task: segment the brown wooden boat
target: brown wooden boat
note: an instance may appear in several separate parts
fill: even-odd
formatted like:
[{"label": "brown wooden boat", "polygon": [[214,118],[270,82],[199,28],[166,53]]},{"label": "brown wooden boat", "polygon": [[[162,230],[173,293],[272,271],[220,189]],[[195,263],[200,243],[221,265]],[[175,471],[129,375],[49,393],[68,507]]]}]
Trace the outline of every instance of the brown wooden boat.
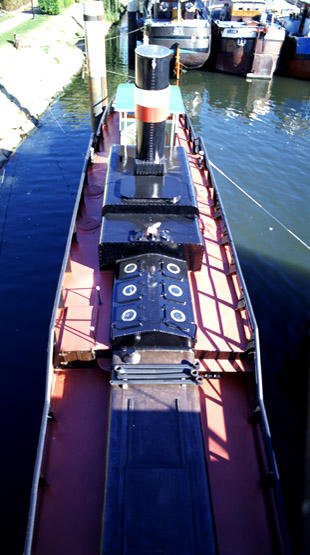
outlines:
[{"label": "brown wooden boat", "polygon": [[[278,474],[263,399],[258,330],[223,206],[202,139],[197,137],[185,112],[179,87],[164,84],[169,50],[158,46],[141,46],[136,51],[136,85],[120,85],[89,144],[73,214],[50,327],[45,403],[32,489],[25,554],[127,555],[273,554],[290,552]],[[170,93],[170,105],[163,106]],[[136,146],[130,141],[137,136]]]}]

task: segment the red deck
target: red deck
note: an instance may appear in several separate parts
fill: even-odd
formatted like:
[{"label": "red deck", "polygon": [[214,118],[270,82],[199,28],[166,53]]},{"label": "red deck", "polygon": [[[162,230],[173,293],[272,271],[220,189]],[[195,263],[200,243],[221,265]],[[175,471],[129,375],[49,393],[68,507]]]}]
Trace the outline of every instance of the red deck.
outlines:
[{"label": "red deck", "polygon": [[205,381],[200,389],[201,415],[207,464],[212,498],[219,553],[230,554],[234,553],[239,554],[263,555],[275,553],[268,527],[263,491],[260,485],[260,476],[252,427],[249,422],[250,414],[248,385],[254,385],[247,381],[248,375],[224,375],[220,380]]},{"label": "red deck", "polygon": [[228,358],[232,353],[246,350],[247,343],[250,337],[250,329],[244,313],[236,310],[238,303],[238,296],[241,292],[236,288],[233,278],[229,273],[230,253],[226,247],[221,246],[223,231],[221,220],[214,219],[215,209],[213,198],[213,190],[208,187],[208,176],[206,171],[201,171],[198,166],[197,161],[198,156],[191,154],[184,130],[179,127],[178,140],[179,144],[185,147],[187,151],[193,180],[195,186],[200,216],[200,226],[205,248],[201,272],[191,272],[190,278],[197,328],[197,335],[196,354],[197,358],[210,358],[215,351],[220,358]]},{"label": "red deck", "polygon": [[[219,554],[267,554],[272,552],[262,488],[258,485],[260,480],[253,431],[248,419],[250,415],[248,381],[254,379],[252,363],[239,360],[237,355],[245,350],[251,332],[244,311],[236,310],[240,291],[236,290],[234,278],[228,274],[230,257],[226,247],[221,246],[222,232],[221,221],[215,220],[212,191],[207,185],[207,172],[196,169],[195,156],[190,155],[190,164],[197,193],[201,217],[200,222],[206,249],[201,273],[190,273],[190,278],[196,321],[198,327],[196,353],[207,371],[226,373],[221,380],[205,381],[200,391],[201,414]],[[33,554],[58,554],[91,555],[99,552],[102,515],[109,406],[109,373],[97,368],[70,368],[55,369],[52,391],[52,406],[57,422],[50,422],[44,457],[43,470],[48,487],[40,488]],[[107,359],[100,364],[109,370],[109,332],[112,272],[100,272],[98,264],[98,246],[104,183],[109,147],[120,140],[114,126],[109,124],[94,163],[89,170],[81,216],[77,223],[77,242],[72,244],[70,265],[63,284],[63,307],[59,309],[56,328],[56,337],[59,350],[65,356],[68,352],[81,359],[91,353],[94,346],[107,352]],[[100,286],[100,304],[96,306],[96,286]],[[184,132],[178,142],[188,148]]]},{"label": "red deck", "polygon": [[39,517],[37,523],[34,539],[33,553],[45,555],[94,554],[99,552],[103,500],[109,405],[109,373],[98,369],[81,368],[55,371],[55,381],[53,391],[53,410],[58,422],[49,422],[46,453],[42,470],[48,486],[40,489],[38,508]]}]

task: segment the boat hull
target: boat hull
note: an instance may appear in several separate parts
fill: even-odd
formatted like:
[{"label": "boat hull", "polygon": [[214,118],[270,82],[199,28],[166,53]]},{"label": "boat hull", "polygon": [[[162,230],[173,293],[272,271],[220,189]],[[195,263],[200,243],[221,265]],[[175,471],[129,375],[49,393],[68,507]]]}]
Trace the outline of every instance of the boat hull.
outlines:
[{"label": "boat hull", "polygon": [[310,37],[306,37],[286,36],[281,53],[280,64],[280,72],[285,75],[292,77],[309,80],[310,78]]},{"label": "boat hull", "polygon": [[253,60],[253,51],[255,39],[247,39],[245,44],[238,46],[236,39],[227,39],[217,35],[213,35],[212,40],[213,57],[214,63],[214,68],[219,71],[229,73],[246,74],[251,71]]},{"label": "boat hull", "polygon": [[[280,53],[284,38],[284,31],[280,33],[278,39],[271,31],[265,32],[258,31],[255,27],[251,28],[234,26],[231,29],[219,26],[215,24],[213,28],[212,41],[212,59],[214,69],[224,72],[263,78],[271,78],[278,65]],[[229,32],[234,33],[233,36],[227,36]]]},{"label": "boat hull", "polygon": [[195,24],[187,25],[183,24],[179,25],[173,22],[156,22],[152,21],[146,22],[145,28],[145,32],[149,40],[149,43],[166,47],[170,49],[172,57],[175,55],[177,47],[179,47],[180,57],[180,62],[188,69],[196,69],[201,67],[207,62],[210,55],[211,47],[211,27],[208,21],[201,20],[198,25],[198,20]]}]

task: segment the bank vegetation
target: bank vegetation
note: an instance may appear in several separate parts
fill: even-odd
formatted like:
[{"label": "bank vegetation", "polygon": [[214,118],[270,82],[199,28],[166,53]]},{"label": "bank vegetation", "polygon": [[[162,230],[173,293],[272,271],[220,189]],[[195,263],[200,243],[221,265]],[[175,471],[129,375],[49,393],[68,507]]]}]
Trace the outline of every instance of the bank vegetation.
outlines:
[{"label": "bank vegetation", "polygon": [[[38,0],[43,7],[36,10],[36,19],[31,18],[18,27],[14,27],[0,36],[0,168],[7,162],[10,156],[22,141],[34,128],[39,126],[41,116],[52,102],[61,94],[72,79],[85,65],[83,11],[81,3],[68,0]],[[120,0],[104,0],[105,16],[105,33],[112,23],[119,20],[120,14],[124,9],[124,2],[120,7]],[[56,2],[61,6],[61,13],[53,15],[42,11],[47,4],[55,6]],[[0,7],[4,4],[16,5],[20,0],[0,0]],[[70,6],[64,7],[64,1],[70,2]]]}]

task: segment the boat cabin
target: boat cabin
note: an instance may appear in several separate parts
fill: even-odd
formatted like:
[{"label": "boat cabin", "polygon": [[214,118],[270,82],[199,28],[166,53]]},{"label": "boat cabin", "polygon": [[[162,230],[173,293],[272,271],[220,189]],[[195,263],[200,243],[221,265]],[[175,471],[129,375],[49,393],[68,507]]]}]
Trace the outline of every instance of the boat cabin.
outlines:
[{"label": "boat cabin", "polygon": [[266,2],[263,0],[256,0],[252,1],[250,0],[244,1],[236,0],[230,0],[227,2],[225,2],[221,15],[220,19],[224,20],[235,21],[247,21],[255,19],[260,19],[261,15],[266,12]]},{"label": "boat cabin", "polygon": [[148,18],[167,21],[176,20],[188,20],[199,19],[202,17],[203,9],[202,2],[193,0],[194,1],[182,0],[176,1],[166,0],[162,1],[158,0],[151,0],[147,3],[146,12]]}]

